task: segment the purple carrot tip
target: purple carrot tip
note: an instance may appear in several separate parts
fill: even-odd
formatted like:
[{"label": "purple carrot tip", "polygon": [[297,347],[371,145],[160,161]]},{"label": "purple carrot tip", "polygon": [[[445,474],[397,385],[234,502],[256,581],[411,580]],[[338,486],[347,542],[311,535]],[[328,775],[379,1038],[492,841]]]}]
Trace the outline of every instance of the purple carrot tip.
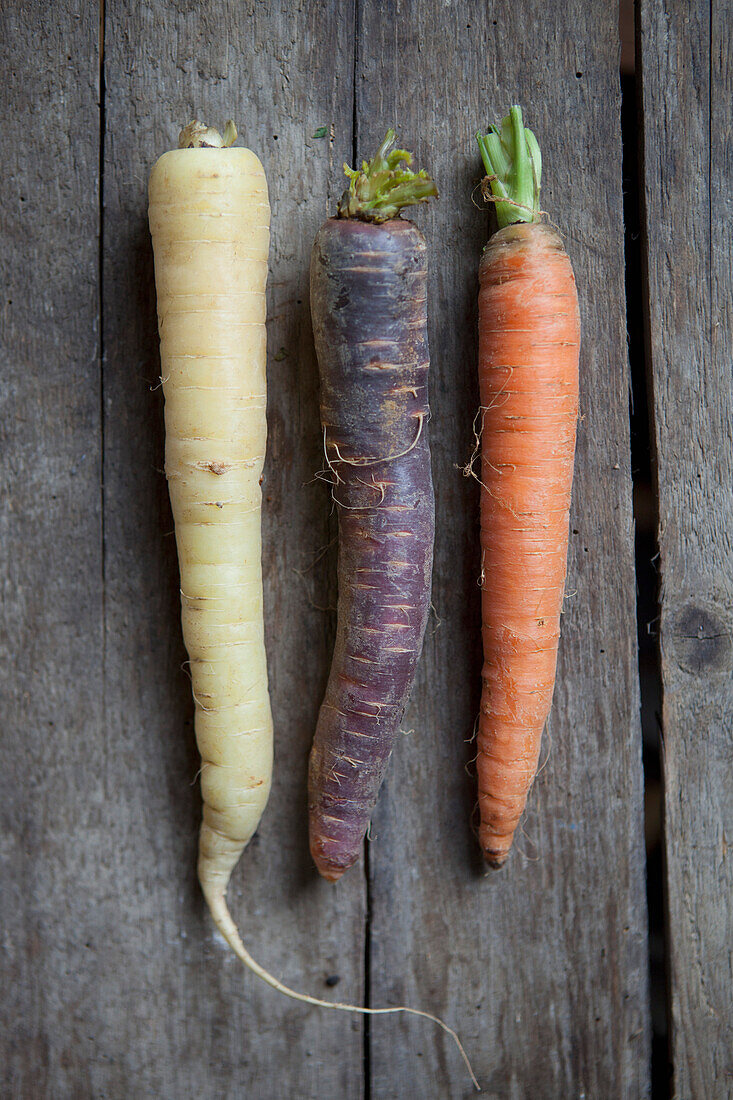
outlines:
[{"label": "purple carrot tip", "polygon": [[326,880],[333,883],[337,882],[350,867],[353,866],[358,858],[358,854],[353,858],[341,861],[337,861],[324,855],[322,851],[318,850],[317,844],[311,844],[311,855],[314,861],[319,874]]},{"label": "purple carrot tip", "polygon": [[318,867],[319,874],[327,881],[331,883],[336,883],[341,878],[345,871],[345,868],[336,869],[324,867]]}]

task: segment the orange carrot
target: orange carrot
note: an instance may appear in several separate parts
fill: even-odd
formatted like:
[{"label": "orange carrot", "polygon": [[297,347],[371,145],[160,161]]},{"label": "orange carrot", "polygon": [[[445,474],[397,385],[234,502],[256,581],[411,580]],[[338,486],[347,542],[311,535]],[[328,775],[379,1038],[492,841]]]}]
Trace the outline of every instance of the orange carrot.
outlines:
[{"label": "orange carrot", "polygon": [[479,840],[488,865],[498,868],[506,861],[537,767],[542,731],[552,703],[566,570],[569,512],[578,408],[579,313],[574,274],[558,233],[540,221],[538,199],[542,159],[534,136],[523,126],[521,109],[514,106],[500,125],[478,138],[500,227],[484,251],[479,270],[479,370],[481,413],[481,572],[484,663],[477,760],[480,816]]}]

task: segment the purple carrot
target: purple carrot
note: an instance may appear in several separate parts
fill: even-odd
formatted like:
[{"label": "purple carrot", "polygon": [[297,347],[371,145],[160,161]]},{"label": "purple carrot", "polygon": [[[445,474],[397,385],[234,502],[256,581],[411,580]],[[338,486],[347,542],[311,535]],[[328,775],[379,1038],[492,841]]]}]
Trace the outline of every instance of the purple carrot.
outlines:
[{"label": "purple carrot", "polygon": [[357,860],[410,693],[429,611],[434,530],[434,503],[427,429],[428,419],[427,263],[424,236],[412,222],[399,218],[399,209],[438,194],[431,178],[409,170],[410,154],[391,149],[396,135],[390,130],[373,160],[359,171],[346,170],[351,185],[339,204],[338,217],[327,220],[317,234],[311,258],[311,312],[320,371],[321,413],[325,453],[339,518],[338,629],[330,675],[315,734],[309,769],[310,851],[322,876],[334,882]]}]

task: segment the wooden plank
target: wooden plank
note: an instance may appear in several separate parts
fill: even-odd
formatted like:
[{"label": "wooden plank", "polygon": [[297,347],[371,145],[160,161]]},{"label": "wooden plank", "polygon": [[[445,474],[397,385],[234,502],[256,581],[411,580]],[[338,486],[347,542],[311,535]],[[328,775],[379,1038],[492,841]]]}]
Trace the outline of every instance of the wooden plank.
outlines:
[{"label": "wooden plank", "polygon": [[[265,481],[264,549],[267,634],[276,743],[274,788],[259,833],[244,856],[230,888],[231,909],[255,958],[294,987],[320,996],[363,998],[364,878],[354,874],[338,895],[317,877],[308,853],[305,785],[308,753],[330,658],[330,617],[312,605],[330,602],[327,565],[298,576],[330,541],[328,490],[313,477],[322,464],[307,286],[311,244],[318,226],[335,201],[340,165],[352,149],[353,11],[335,3],[193,5],[175,0],[143,3],[108,0],[105,66],[107,135],[105,162],[105,522],[107,553],[106,691],[110,786],[117,804],[116,890],[117,926],[109,964],[116,976],[104,1019],[105,1049],[116,1065],[96,1070],[117,1096],[362,1096],[363,1025],[359,1018],[307,1008],[279,996],[245,971],[213,932],[194,874],[200,809],[191,702],[180,635],[178,581],[166,484],[162,474],[162,399],[154,384],[159,371],[150,243],[146,222],[146,180],[153,160],[175,144],[180,125],[196,115],[220,126],[233,115],[243,142],[260,154],[270,183],[272,234],[269,292],[269,437]],[[328,990],[325,977],[340,974],[338,989]],[[333,130],[330,137],[312,137],[321,125]]]},{"label": "wooden plank", "polygon": [[727,0],[717,5],[644,1],[640,15],[648,292],[648,346],[653,396],[653,419],[658,484],[666,854],[674,1095],[687,1100],[733,1096],[733,1019],[730,1012],[733,983],[733,861],[729,852],[733,827],[733,760],[730,749],[733,726],[733,455],[733,384],[731,336],[731,253],[733,249],[731,175],[733,171],[731,33],[733,5]]},{"label": "wooden plank", "polygon": [[[520,0],[509,9],[498,4],[439,5],[419,0],[409,6],[360,4],[358,17],[357,132],[359,155],[366,154],[389,124],[397,124],[400,139],[437,178],[441,200],[415,216],[426,232],[431,258],[432,441],[439,521],[433,595],[438,618],[428,637],[414,698],[374,820],[369,850],[371,1004],[408,1003],[443,1015],[459,1029],[483,1087],[491,1098],[641,1096],[648,1094],[649,1033],[642,819],[642,790],[624,300],[617,12],[603,2],[542,5]],[[545,743],[547,760],[532,793],[523,835],[506,871],[484,877],[470,824],[476,789],[465,773],[480,691],[478,493],[459,471],[469,456],[478,397],[476,373],[477,266],[489,219],[470,199],[482,173],[473,135],[519,101],[542,146],[546,165],[542,203],[565,232],[580,290],[583,331],[581,412],[564,625],[555,702]],[[471,1084],[449,1039],[419,1019],[372,1020],[369,1069],[373,1096],[386,1097],[470,1097]]]},{"label": "wooden plank", "polygon": [[97,319],[98,291],[98,12],[75,0],[48,5],[37,1],[3,6],[0,16],[0,70],[4,73],[0,111],[4,164],[0,179],[0,464],[0,664],[2,668],[2,767],[0,771],[0,986],[0,1092],[14,1098],[84,1095],[95,1055],[87,1024],[95,1015],[96,987],[105,965],[103,931],[95,911],[109,850],[102,830],[106,793],[100,686],[102,675],[101,617],[102,591],[100,406]]}]

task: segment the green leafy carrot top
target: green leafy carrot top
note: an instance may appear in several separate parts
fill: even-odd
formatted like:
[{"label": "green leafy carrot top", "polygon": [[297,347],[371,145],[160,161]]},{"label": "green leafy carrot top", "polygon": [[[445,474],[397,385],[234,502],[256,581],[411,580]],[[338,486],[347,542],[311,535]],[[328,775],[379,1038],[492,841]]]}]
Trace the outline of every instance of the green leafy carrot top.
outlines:
[{"label": "green leafy carrot top", "polygon": [[344,170],[350,182],[338,205],[338,216],[342,218],[354,218],[379,223],[398,216],[401,209],[410,205],[427,201],[432,196],[438,197],[437,186],[423,169],[416,173],[411,170],[412,156],[408,151],[394,148],[396,133],[390,128],[371,161],[363,161],[361,169],[352,169],[344,164]]}]

